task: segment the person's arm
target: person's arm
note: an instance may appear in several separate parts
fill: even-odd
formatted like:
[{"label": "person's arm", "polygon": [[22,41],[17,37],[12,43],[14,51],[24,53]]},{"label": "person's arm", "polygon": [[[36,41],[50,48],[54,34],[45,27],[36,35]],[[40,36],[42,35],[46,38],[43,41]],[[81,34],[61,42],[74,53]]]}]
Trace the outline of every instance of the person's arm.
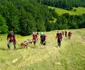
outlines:
[{"label": "person's arm", "polygon": [[15,41],[16,41],[15,37],[15,33],[13,36]]},{"label": "person's arm", "polygon": [[45,39],[46,42],[46,35],[44,35]]}]

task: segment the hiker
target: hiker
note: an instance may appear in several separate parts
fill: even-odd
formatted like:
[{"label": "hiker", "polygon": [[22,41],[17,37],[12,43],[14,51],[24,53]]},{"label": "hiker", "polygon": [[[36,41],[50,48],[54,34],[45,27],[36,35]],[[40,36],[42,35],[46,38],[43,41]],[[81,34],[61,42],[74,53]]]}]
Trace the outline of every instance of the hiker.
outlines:
[{"label": "hiker", "polygon": [[38,37],[36,33],[34,31],[33,33],[33,40],[34,46],[35,46],[38,39]]},{"label": "hiker", "polygon": [[70,32],[68,32],[68,38],[71,39],[72,33]]},{"label": "hiker", "polygon": [[64,31],[62,31],[62,35],[64,36]]},{"label": "hiker", "polygon": [[34,41],[32,40],[26,39],[28,40],[23,42],[19,45],[22,46],[24,48],[28,48],[28,45],[32,43]]},{"label": "hiker", "polygon": [[67,37],[67,31],[65,31],[65,37]]},{"label": "hiker", "polygon": [[11,30],[7,36],[7,40],[9,40],[7,44],[9,51],[10,49],[10,43],[13,42],[14,48],[15,50],[16,48],[16,42],[15,35],[13,30]]},{"label": "hiker", "polygon": [[48,37],[44,34],[43,33],[42,31],[40,38],[41,42],[40,41],[41,45],[44,45],[45,47],[46,43],[46,37]]},{"label": "hiker", "polygon": [[28,41],[23,41],[25,42],[21,43],[21,46],[25,48],[27,48],[28,43],[26,42]]},{"label": "hiker", "polygon": [[61,34],[59,30],[56,35],[57,40],[59,48],[61,46],[62,36],[62,32]]},{"label": "hiker", "polygon": [[28,40],[27,41],[26,40],[27,44],[34,42],[33,40],[26,39]]}]

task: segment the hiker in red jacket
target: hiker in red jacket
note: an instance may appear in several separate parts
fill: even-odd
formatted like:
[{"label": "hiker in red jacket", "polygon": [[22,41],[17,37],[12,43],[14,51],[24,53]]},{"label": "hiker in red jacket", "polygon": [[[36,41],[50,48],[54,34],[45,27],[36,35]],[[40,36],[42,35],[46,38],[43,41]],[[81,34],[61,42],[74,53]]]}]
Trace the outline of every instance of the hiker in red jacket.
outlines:
[{"label": "hiker in red jacket", "polygon": [[57,40],[59,48],[61,46],[62,36],[62,32],[61,34],[59,30],[56,35]]},{"label": "hiker in red jacket", "polygon": [[40,37],[41,42],[39,42],[43,45],[46,45],[46,37],[47,37],[44,33],[43,35],[43,31]]},{"label": "hiker in red jacket", "polygon": [[70,39],[72,35],[72,33],[70,32],[68,32],[68,38]]},{"label": "hiker in red jacket", "polygon": [[33,33],[33,40],[34,46],[35,46],[38,39],[38,37],[36,33],[34,31]]},{"label": "hiker in red jacket", "polygon": [[10,49],[10,43],[13,42],[14,48],[15,50],[16,48],[16,42],[15,35],[12,29],[7,36],[7,41],[9,39],[7,46],[8,46],[8,49]]}]

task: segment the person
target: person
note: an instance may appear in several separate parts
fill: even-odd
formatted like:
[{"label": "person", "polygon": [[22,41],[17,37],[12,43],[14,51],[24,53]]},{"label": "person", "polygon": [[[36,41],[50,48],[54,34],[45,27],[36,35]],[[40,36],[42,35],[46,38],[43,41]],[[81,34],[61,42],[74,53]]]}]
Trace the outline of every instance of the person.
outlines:
[{"label": "person", "polygon": [[10,43],[13,42],[14,48],[15,50],[16,48],[16,42],[15,35],[13,30],[11,30],[7,36],[7,41],[8,41],[7,45],[9,50],[10,50]]},{"label": "person", "polygon": [[35,46],[38,39],[38,37],[36,33],[34,31],[33,33],[33,40],[34,46]]},{"label": "person", "polygon": [[26,41],[23,42],[25,43],[21,43],[21,46],[25,48],[26,47],[27,49],[28,42]]},{"label": "person", "polygon": [[28,48],[28,45],[32,43],[34,41],[32,40],[26,39],[28,40],[23,42],[19,45],[22,46],[24,48]]},{"label": "person", "polygon": [[61,46],[62,36],[62,32],[61,34],[59,30],[56,35],[57,40],[59,48]]},{"label": "person", "polygon": [[62,31],[62,35],[64,36],[64,31]]},{"label": "person", "polygon": [[44,45],[45,47],[46,43],[46,38],[47,36],[42,32],[41,36],[40,37],[41,42],[40,40],[41,45]]},{"label": "person", "polygon": [[67,37],[67,31],[65,31],[65,37]]},{"label": "person", "polygon": [[71,39],[72,33],[70,32],[72,31],[68,32],[68,38]]}]

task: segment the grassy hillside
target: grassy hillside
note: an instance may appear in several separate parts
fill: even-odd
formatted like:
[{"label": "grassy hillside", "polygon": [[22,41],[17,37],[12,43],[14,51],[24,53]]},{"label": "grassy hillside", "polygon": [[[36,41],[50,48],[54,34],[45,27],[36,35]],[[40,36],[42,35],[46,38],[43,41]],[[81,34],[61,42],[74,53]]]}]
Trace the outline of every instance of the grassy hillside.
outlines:
[{"label": "grassy hillside", "polygon": [[[71,15],[78,15],[85,14],[85,8],[81,7],[76,8],[75,6],[72,10],[69,11],[64,9],[52,7],[50,5],[49,8],[55,9],[56,13],[59,13],[57,14],[61,15],[65,13],[69,13]],[[76,11],[75,12],[75,10],[76,10]]]},{"label": "grassy hillside", "polygon": [[31,34],[30,36],[22,36],[24,37],[17,35],[16,34],[17,43],[17,50],[14,50],[13,47],[12,43],[11,45],[11,50],[7,50],[7,43],[6,36],[8,35],[0,35],[0,38],[2,38],[2,40],[0,40],[0,70],[85,70],[85,29],[78,29],[76,30],[66,30],[68,31],[72,31],[73,34],[71,40],[70,40],[67,38],[63,37],[62,44],[61,48],[60,49],[57,47],[57,43],[55,37],[55,35],[57,31],[55,30],[56,31],[45,32],[45,33],[47,36],[47,43],[46,48],[41,48],[39,44],[40,41],[38,40],[37,46],[35,48],[31,43],[28,47],[28,49],[22,49],[18,44],[19,44],[24,41],[28,39],[31,39],[32,38]]}]

